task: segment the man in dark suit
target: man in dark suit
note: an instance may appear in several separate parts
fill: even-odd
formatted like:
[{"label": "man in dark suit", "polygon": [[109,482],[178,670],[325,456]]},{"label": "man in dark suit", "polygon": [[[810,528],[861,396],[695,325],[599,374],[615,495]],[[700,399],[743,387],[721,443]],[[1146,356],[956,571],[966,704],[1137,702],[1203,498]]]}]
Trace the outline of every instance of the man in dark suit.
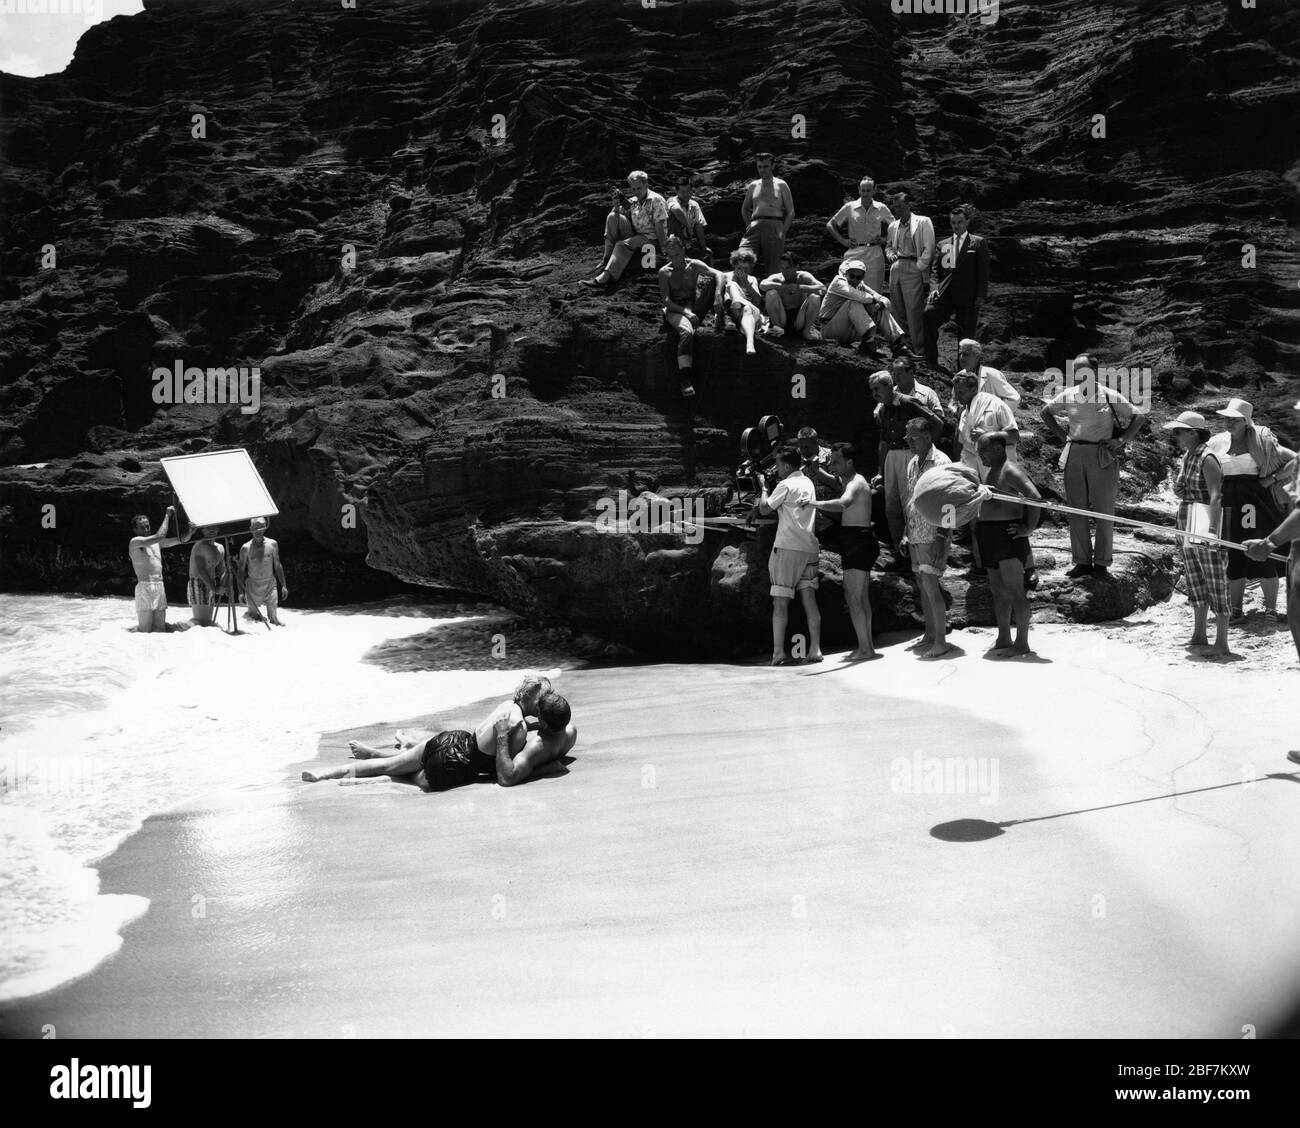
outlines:
[{"label": "man in dark suit", "polygon": [[968,231],[972,212],[968,205],[960,204],[951,209],[950,220],[953,234],[938,243],[934,260],[930,293],[925,310],[925,357],[932,365],[938,363],[938,337],[940,329],[955,315],[960,338],[974,337],[979,310],[987,295],[989,272],[989,253],[985,239]]}]

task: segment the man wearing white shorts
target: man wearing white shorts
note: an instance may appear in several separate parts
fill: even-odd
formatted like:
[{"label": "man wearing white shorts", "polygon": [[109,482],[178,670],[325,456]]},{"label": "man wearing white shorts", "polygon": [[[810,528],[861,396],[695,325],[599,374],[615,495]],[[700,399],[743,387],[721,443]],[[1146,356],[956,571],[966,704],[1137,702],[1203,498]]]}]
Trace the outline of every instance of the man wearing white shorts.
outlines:
[{"label": "man wearing white shorts", "polygon": [[802,459],[796,448],[785,446],[776,453],[776,466],[781,479],[769,496],[764,482],[757,508],[761,514],[777,513],[778,528],[768,567],[771,581],[773,642],[772,666],[783,666],[793,664],[784,649],[790,601],[797,593],[805,612],[810,637],[806,661],[812,663],[823,661],[820,646],[820,615],[816,599],[820,546],[814,531],[817,512],[812,504],[816,497],[814,484],[801,472]]},{"label": "man wearing white shorts", "polygon": [[161,548],[177,545],[188,539],[194,529],[189,530],[184,538],[166,536],[174,511],[169,505],[156,533],[150,534],[148,517],[140,515],[133,518],[133,527],[136,535],[130,539],[128,552],[138,581],[135,590],[135,604],[139,632],[144,633],[167,630],[166,618],[167,600],[163,578]]}]

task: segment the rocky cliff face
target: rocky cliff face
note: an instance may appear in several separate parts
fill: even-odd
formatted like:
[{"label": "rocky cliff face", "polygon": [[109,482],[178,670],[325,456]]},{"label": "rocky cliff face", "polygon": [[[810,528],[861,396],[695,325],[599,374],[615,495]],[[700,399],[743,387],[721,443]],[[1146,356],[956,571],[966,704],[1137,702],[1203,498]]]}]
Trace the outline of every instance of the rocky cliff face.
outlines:
[{"label": "rocky cliff face", "polygon": [[[884,2],[538,0],[510,3],[396,1],[197,4],[152,0],[144,14],[91,27],[64,74],[33,80],[0,75],[4,287],[0,294],[4,586],[125,590],[125,519],[170,500],[157,457],[241,444],[251,451],[282,511],[274,526],[302,595],[332,599],[377,591],[385,577],[479,593],[537,615],[626,641],[697,652],[762,642],[767,593],[756,546],[740,537],[609,534],[591,523],[597,500],[620,490],[702,494],[715,512],[744,428],[768,411],[836,440],[869,434],[866,362],[843,347],[764,341],[749,359],[734,334],[700,341],[696,401],[682,402],[651,276],[633,271],[615,295],[590,297],[574,285],[597,267],[609,184],[642,167],[665,193],[680,170],[696,170],[717,264],[740,236],[739,199],[756,148],[775,151],[798,208],[790,246],[824,279],[839,259],[822,226],[867,171],[882,184],[912,187],[942,236],[950,203],[972,201],[992,248],[992,291],[981,326],[989,361],[1024,380],[1023,427],[1037,428],[1039,373],[1083,348],[1156,374],[1155,418],[1244,395],[1285,438],[1300,439],[1287,407],[1297,394],[1296,57],[1300,9],[1243,10],[1236,4],[1004,4],[996,25],[961,16],[895,16]],[[152,370],[184,365],[260,367],[261,408],[154,403]],[[1083,596],[1050,583],[1040,597],[1074,618],[1105,617],[1168,591],[1169,558]],[[1162,443],[1147,443],[1124,470],[1125,504],[1142,505],[1168,465]],[[1050,490],[1058,447],[1030,439],[1035,479]],[[880,587],[884,623],[911,612],[902,583]],[[954,585],[958,606],[983,619],[987,600]],[[44,504],[57,505],[57,528],[42,528]]]}]

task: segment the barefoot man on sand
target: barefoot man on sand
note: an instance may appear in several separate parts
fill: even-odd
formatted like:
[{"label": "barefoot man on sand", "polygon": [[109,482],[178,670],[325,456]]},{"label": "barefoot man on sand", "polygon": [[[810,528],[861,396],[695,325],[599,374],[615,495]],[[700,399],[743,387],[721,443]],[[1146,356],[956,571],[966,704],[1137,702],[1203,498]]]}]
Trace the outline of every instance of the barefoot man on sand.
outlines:
[{"label": "barefoot man on sand", "polygon": [[277,541],[264,536],[268,525],[266,518],[258,517],[249,524],[253,539],[240,547],[236,575],[240,597],[246,604],[250,617],[255,621],[263,620],[258,605],[265,605],[270,624],[283,626],[277,615],[279,601],[286,601],[289,593],[282,566]]},{"label": "barefoot man on sand", "polygon": [[183,537],[167,537],[168,526],[175,513],[174,507],[169,506],[157,531],[150,535],[148,518],[140,514],[133,519],[134,535],[129,542],[129,555],[138,581],[135,590],[135,602],[139,632],[146,633],[168,630],[166,619],[167,600],[163,579],[161,549],[183,543],[193,532],[192,526]]},{"label": "barefoot man on sand", "polygon": [[[994,657],[1023,656],[1031,653],[1028,640],[1030,612],[1024,581],[1024,568],[1030,554],[1030,535],[1039,522],[1040,509],[990,499],[983,503],[973,531],[981,562],[987,570],[999,633],[990,654]],[[1004,431],[990,431],[981,436],[977,448],[980,461],[989,469],[985,484],[996,492],[1023,496],[1037,500],[1041,496],[1024,471],[1006,458],[1008,438]],[[1013,644],[1009,629],[1014,616],[1016,636]]]},{"label": "barefoot man on sand", "polygon": [[514,700],[500,704],[473,730],[446,730],[420,742],[408,741],[394,754],[352,741],[349,746],[356,762],[319,772],[303,771],[302,780],[313,782],[334,779],[357,779],[385,775],[395,778],[409,778],[424,791],[442,791],[481,777],[494,777],[501,786],[515,785],[560,760],[576,744],[577,734],[567,700],[550,689],[549,679],[524,680]]}]

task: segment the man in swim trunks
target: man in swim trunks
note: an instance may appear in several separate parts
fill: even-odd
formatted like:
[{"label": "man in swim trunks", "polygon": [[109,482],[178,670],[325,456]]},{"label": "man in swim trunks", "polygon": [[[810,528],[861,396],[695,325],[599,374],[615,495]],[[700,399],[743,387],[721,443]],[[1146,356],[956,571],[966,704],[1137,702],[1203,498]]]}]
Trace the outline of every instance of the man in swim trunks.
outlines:
[{"label": "man in swim trunks", "polygon": [[213,539],[217,531],[216,526],[206,526],[201,530],[202,536],[192,547],[189,563],[189,578],[187,588],[187,595],[194,623],[205,626],[213,624],[213,606],[223,591],[225,563],[225,551],[223,546]]},{"label": "man in swim trunks", "polygon": [[757,276],[764,278],[780,269],[780,260],[784,247],[786,235],[795,217],[792,195],[788,185],[783,179],[774,176],[774,156],[768,152],[759,152],[755,158],[758,178],[747,184],[740,214],[746,230],[739,246],[755,254],[758,265]]},{"label": "man in swim trunks", "polygon": [[266,518],[258,517],[249,524],[253,539],[240,547],[236,575],[240,598],[246,605],[250,617],[255,621],[263,621],[258,606],[265,606],[270,624],[284,626],[277,616],[278,602],[287,600],[289,592],[282,567],[277,541],[264,535],[268,525]]},{"label": "man in swim trunks", "polygon": [[719,275],[705,262],[687,257],[682,238],[671,234],[667,240],[668,263],[658,271],[658,280],[663,302],[663,318],[667,327],[677,335],[677,360],[682,394],[687,397],[696,394],[692,379],[695,336],[714,304]]},{"label": "man in swim trunks", "polygon": [[869,596],[869,574],[879,554],[879,546],[871,527],[871,493],[867,481],[856,469],[856,452],[851,443],[833,445],[830,461],[831,468],[843,484],[843,493],[837,498],[807,503],[820,512],[837,512],[843,514],[840,530],[841,560],[846,605],[857,636],[857,648],[845,656],[848,661],[873,659],[877,657],[872,638],[872,614]]},{"label": "man in swim trunks", "polygon": [[946,610],[941,581],[946,568],[952,529],[930,524],[911,503],[918,480],[927,470],[950,463],[949,457],[935,446],[930,421],[914,416],[906,422],[904,433],[910,456],[906,467],[905,544],[920,591],[925,630],[915,646],[921,658],[939,658],[953,649],[946,641]]},{"label": "man in swim trunks", "polygon": [[533,727],[516,701],[503,702],[474,730],[448,730],[389,755],[354,741],[349,744],[356,762],[319,772],[303,771],[302,778],[309,783],[335,779],[356,779],[385,775],[395,778],[409,778],[424,791],[441,791],[481,778],[494,778],[502,786],[513,786],[560,760],[575,746],[577,735],[568,701],[550,689],[540,694],[536,704],[536,723]]},{"label": "man in swim trunks", "polygon": [[168,526],[175,512],[174,507],[169,506],[157,531],[150,535],[148,518],[140,514],[133,519],[134,536],[130,539],[128,552],[138,581],[135,590],[135,603],[139,632],[146,633],[168,630],[166,619],[167,598],[163,581],[161,549],[177,545],[189,539],[193,532],[192,525],[183,537],[166,537]]},{"label": "man in swim trunks", "polygon": [[[1030,654],[1029,642],[1030,610],[1024,580],[1024,569],[1030,559],[1030,535],[1039,522],[1039,508],[994,500],[984,502],[974,527],[974,535],[982,566],[987,569],[999,633],[989,654],[995,658]],[[1038,500],[1041,496],[1022,468],[1007,460],[1007,437],[1004,432],[992,431],[981,436],[977,448],[981,463],[989,469],[984,483],[998,493],[1019,495]],[[1014,617],[1017,634],[1013,645],[1009,627]]]},{"label": "man in swim trunks", "polygon": [[781,267],[779,271],[764,278],[758,284],[764,299],[764,308],[773,326],[771,332],[772,336],[791,336],[801,332],[805,340],[816,341],[822,338],[816,325],[825,288],[811,273],[797,269],[797,259],[792,252],[784,251],[781,257]]}]

